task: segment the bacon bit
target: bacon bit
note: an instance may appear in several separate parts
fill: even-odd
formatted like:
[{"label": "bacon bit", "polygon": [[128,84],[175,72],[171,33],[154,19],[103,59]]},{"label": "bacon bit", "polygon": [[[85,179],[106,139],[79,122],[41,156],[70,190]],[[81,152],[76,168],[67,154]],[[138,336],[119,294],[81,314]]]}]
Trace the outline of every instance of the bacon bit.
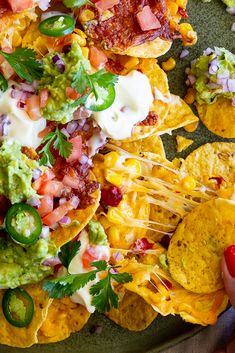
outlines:
[{"label": "bacon bit", "polygon": [[217,188],[220,189],[220,185],[221,186],[224,181],[225,183],[225,179],[223,177],[219,176],[220,177],[210,177],[209,180],[215,180],[217,184]]},{"label": "bacon bit", "polygon": [[95,4],[99,10],[103,11],[102,12],[107,10],[113,7],[114,6],[119,4],[120,0],[100,0],[95,3]]},{"label": "bacon bit", "polygon": [[117,207],[122,200],[123,197],[122,194],[121,190],[117,187],[112,185],[107,189],[102,189],[101,192],[101,204],[103,207],[108,206]]},{"label": "bacon bit", "polygon": [[43,108],[46,106],[49,96],[49,92],[47,88],[43,89],[42,89],[39,94],[40,100],[40,107]]},{"label": "bacon bit", "polygon": [[21,152],[27,156],[29,158],[33,160],[38,160],[39,158],[39,157],[37,153],[34,149],[35,148],[24,146],[21,148]]},{"label": "bacon bit", "polygon": [[70,87],[66,87],[66,96],[70,99],[75,100],[81,97],[81,94],[77,92],[74,88]]},{"label": "bacon bit", "polygon": [[89,58],[91,65],[95,67],[96,69],[100,69],[104,67],[108,60],[108,59],[104,52],[98,49],[94,46],[91,46],[89,52]]},{"label": "bacon bit", "polygon": [[113,59],[108,59],[107,64],[106,62],[105,68],[106,70],[113,73],[114,74],[118,74],[118,75],[122,73],[124,69],[124,67],[119,61],[111,60]]},{"label": "bacon bit", "polygon": [[157,18],[152,11],[150,7],[151,6],[144,6],[142,10],[138,13],[137,14],[137,20],[139,24],[142,31],[147,31],[161,28],[161,24]]},{"label": "bacon bit", "polygon": [[154,112],[149,112],[149,113],[145,120],[144,120],[137,125],[140,126],[151,126],[155,125],[158,121],[159,120],[159,116]]},{"label": "bacon bit", "polygon": [[178,13],[182,16],[180,17],[187,19],[189,17],[186,10],[181,7],[179,7],[178,9]]},{"label": "bacon bit", "polygon": [[140,238],[142,239],[137,239],[134,244],[133,243],[132,250],[135,252],[142,252],[153,248],[154,243],[150,243],[147,238]]}]

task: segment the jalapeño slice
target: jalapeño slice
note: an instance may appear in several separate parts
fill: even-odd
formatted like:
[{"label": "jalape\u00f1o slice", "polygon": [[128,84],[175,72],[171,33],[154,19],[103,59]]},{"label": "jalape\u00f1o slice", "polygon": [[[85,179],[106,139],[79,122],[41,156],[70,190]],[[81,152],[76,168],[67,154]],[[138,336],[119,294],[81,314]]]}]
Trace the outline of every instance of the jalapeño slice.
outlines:
[{"label": "jalape\u00f1o slice", "polygon": [[67,15],[57,15],[48,18],[41,22],[38,27],[39,30],[42,34],[53,37],[58,37],[66,35],[74,31],[75,25],[75,21],[71,16]]},{"label": "jalape\u00f1o slice", "polygon": [[0,90],[1,92],[5,92],[6,91],[8,87],[8,83],[4,76],[0,73]]},{"label": "jalape\u00f1o slice", "polygon": [[99,96],[98,100],[94,99],[96,98],[94,97],[86,102],[85,106],[88,110],[95,111],[95,112],[102,111],[110,107],[113,103],[116,95],[115,88],[111,85],[106,88],[100,87],[99,88]]},{"label": "jalape\u00f1o slice", "polygon": [[40,216],[36,209],[29,205],[24,203],[19,203],[13,205],[8,211],[5,218],[5,226],[6,230],[12,239],[16,242],[23,245],[30,245],[34,243],[38,238],[41,233],[42,229],[42,221]]},{"label": "jalape\u00f1o slice", "polygon": [[16,327],[25,327],[29,325],[32,320],[34,312],[34,303],[32,297],[24,290],[20,288],[14,289],[9,289],[5,292],[3,297],[2,304],[3,313],[7,321],[12,325]]}]

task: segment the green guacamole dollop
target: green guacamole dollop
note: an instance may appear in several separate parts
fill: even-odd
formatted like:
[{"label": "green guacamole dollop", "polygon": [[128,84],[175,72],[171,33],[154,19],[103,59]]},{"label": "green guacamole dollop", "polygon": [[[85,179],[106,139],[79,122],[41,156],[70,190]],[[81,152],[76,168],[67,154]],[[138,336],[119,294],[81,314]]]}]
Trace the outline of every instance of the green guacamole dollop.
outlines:
[{"label": "green guacamole dollop", "polygon": [[235,7],[235,0],[222,0],[227,6],[228,7]]},{"label": "green guacamole dollop", "polygon": [[66,93],[66,87],[70,87],[73,80],[75,74],[79,69],[82,64],[85,70],[90,70],[90,64],[88,60],[83,56],[82,51],[79,45],[75,42],[71,44],[71,49],[67,54],[61,53],[59,54],[61,58],[65,64],[65,71],[61,74],[53,62],[53,58],[56,53],[50,53],[46,55],[43,59],[43,76],[39,84],[39,89],[47,88],[49,92],[49,98],[47,102],[46,106],[43,110],[43,117],[49,120],[57,121],[63,123],[63,124],[73,119],[73,112],[78,108],[71,107],[71,103],[75,101],[67,98]]},{"label": "green guacamole dollop", "polygon": [[[215,48],[215,50],[211,50],[211,54],[207,55],[203,55],[198,58],[191,66],[190,75],[193,75],[195,78],[194,88],[196,89],[196,101],[200,104],[211,104],[216,101],[220,97],[225,97],[229,99],[235,98],[235,92],[230,92],[226,83],[226,79],[233,80],[235,72],[235,55],[229,51],[223,48]],[[217,69],[212,72],[211,69],[212,61]]]},{"label": "green guacamole dollop", "polygon": [[88,225],[89,229],[89,233],[88,234],[90,243],[96,245],[108,245],[107,236],[103,227],[99,222],[95,221],[90,221]]},{"label": "green guacamole dollop", "polygon": [[0,237],[0,288],[15,288],[22,285],[36,283],[53,273],[52,267],[41,265],[44,260],[55,256],[57,252],[57,248],[52,242],[45,239],[40,239],[33,245],[25,248],[4,237]]},{"label": "green guacamole dollop", "polygon": [[0,147],[0,194],[4,195],[10,200],[12,204],[17,203],[36,196],[36,192],[32,187],[32,178],[34,169],[39,167],[38,163],[30,159],[24,154],[21,151],[21,146],[14,142],[8,141],[4,141]]}]

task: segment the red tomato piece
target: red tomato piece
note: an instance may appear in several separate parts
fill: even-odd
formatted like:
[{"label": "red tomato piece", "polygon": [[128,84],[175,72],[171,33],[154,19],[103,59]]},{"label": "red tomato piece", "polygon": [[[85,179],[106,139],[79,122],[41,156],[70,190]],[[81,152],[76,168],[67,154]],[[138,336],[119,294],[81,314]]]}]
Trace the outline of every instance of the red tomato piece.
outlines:
[{"label": "red tomato piece", "polygon": [[47,169],[46,172],[41,175],[40,178],[39,178],[33,182],[33,186],[34,190],[38,191],[44,181],[45,182],[51,180],[55,178],[55,174],[54,173],[51,169]]},{"label": "red tomato piece", "polygon": [[70,155],[66,160],[68,163],[71,163],[80,159],[82,155],[82,138],[81,136],[77,136],[69,140],[70,143],[72,143],[73,149],[72,148],[72,153]]},{"label": "red tomato piece", "polygon": [[25,1],[19,0],[8,0],[8,4],[9,3],[11,7],[13,12],[20,12],[24,10],[32,8],[34,4],[33,0],[23,0]]},{"label": "red tomato piece", "polygon": [[70,187],[74,189],[79,189],[79,179],[77,177],[73,177],[68,175],[65,175],[62,182],[63,182],[63,184]]},{"label": "red tomato piece", "polygon": [[40,195],[48,195],[48,194],[54,197],[61,197],[62,194],[65,188],[62,182],[55,180],[50,180],[52,181],[47,181],[43,183],[42,184],[39,189],[38,192]]},{"label": "red tomato piece", "polygon": [[89,52],[89,58],[91,65],[97,69],[103,68],[106,62],[107,64],[108,59],[104,52],[98,49],[94,46],[91,46]]},{"label": "red tomato piece", "polygon": [[81,96],[81,94],[77,92],[74,88],[70,87],[66,87],[66,95],[69,99],[76,100]]},{"label": "red tomato piece", "polygon": [[56,208],[42,219],[43,223],[44,224],[50,227],[52,226],[61,220],[69,211],[73,209],[73,207],[70,201],[69,201],[65,203]]},{"label": "red tomato piece", "polygon": [[231,245],[225,250],[224,254],[227,266],[229,271],[231,275],[231,276],[235,278],[235,245]]},{"label": "red tomato piece", "polygon": [[137,20],[139,24],[142,31],[147,31],[161,28],[161,24],[157,18],[152,11],[150,7],[151,6],[144,6],[142,10],[137,15]]},{"label": "red tomato piece", "polygon": [[35,121],[35,120],[39,120],[42,116],[41,117],[40,104],[40,97],[36,95],[32,95],[32,96],[26,99],[26,110],[30,118]]},{"label": "red tomato piece", "polygon": [[100,0],[95,3],[98,9],[101,9],[99,10],[103,11],[107,10],[113,7],[114,6],[119,4],[120,0]]},{"label": "red tomato piece", "polygon": [[53,197],[50,195],[46,195],[41,198],[40,201],[41,201],[40,205],[37,210],[40,216],[43,217],[47,215],[48,214],[53,211]]},{"label": "red tomato piece", "polygon": [[40,107],[43,108],[46,106],[49,96],[49,92],[47,88],[41,90],[39,95],[40,99]]}]

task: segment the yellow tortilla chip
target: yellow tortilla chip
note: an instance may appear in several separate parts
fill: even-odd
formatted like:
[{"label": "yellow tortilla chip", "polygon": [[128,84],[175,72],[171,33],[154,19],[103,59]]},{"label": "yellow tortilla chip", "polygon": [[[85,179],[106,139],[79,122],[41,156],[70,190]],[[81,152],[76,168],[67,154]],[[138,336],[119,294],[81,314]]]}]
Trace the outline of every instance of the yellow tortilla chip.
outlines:
[{"label": "yellow tortilla chip", "polygon": [[221,274],[221,261],[224,250],[230,245],[234,244],[235,240],[235,202],[219,198],[213,199],[194,208],[183,220],[179,225],[176,231],[171,239],[167,254],[169,266],[169,270],[173,278],[186,289],[196,293],[211,293],[220,289],[224,286]]},{"label": "yellow tortilla chip", "polygon": [[134,293],[126,290],[124,296],[121,301],[118,309],[111,309],[111,311],[106,314],[107,317],[122,327],[127,329],[131,331],[141,331],[147,328],[158,315],[156,311],[140,296]]},{"label": "yellow tortilla chip", "polygon": [[[38,342],[37,333],[43,322],[46,318],[49,307],[52,301],[48,296],[46,292],[43,291],[41,283],[25,286],[24,289],[29,293],[32,298],[34,302],[34,314],[33,319],[29,326],[24,328],[19,328],[15,327],[8,323],[1,309],[0,314],[0,333],[1,331],[0,340],[0,344],[8,345],[9,346],[22,348],[29,347]],[[0,290],[0,303],[2,301],[4,290]]]},{"label": "yellow tortilla chip", "polygon": [[181,152],[189,147],[194,141],[190,139],[188,139],[182,136],[178,135],[176,137],[177,148],[177,152]]},{"label": "yellow tortilla chip", "polygon": [[183,161],[180,170],[181,175],[188,174],[192,176],[200,182],[215,190],[219,190],[233,188],[235,181],[235,143],[217,142],[212,143],[208,143],[202,146],[195,150]]},{"label": "yellow tortilla chip", "polygon": [[202,121],[208,129],[217,135],[227,138],[235,138],[235,106],[232,105],[231,99],[220,98],[214,103],[209,105],[205,104],[201,105],[197,104],[196,106],[198,111],[199,116]]},{"label": "yellow tortilla chip", "polygon": [[[100,190],[96,190],[94,194],[93,195],[95,202],[91,205],[89,206],[85,209],[77,210],[73,210],[68,213],[68,215],[72,221],[70,225],[68,226],[61,226],[59,227],[51,233],[51,239],[54,240],[55,244],[59,247],[60,247],[71,240],[72,239],[85,227],[92,218],[94,215],[99,205],[100,197]],[[92,180],[95,180],[95,177],[92,173]]]},{"label": "yellow tortilla chip", "polygon": [[144,58],[155,58],[159,57],[163,55],[170,50],[172,43],[171,41],[164,40],[158,37],[152,41],[149,41],[143,44],[136,46],[131,47],[124,51],[124,52],[120,51],[117,53],[135,57]]},{"label": "yellow tortilla chip", "polygon": [[60,300],[54,299],[48,311],[48,314],[45,321],[43,323],[38,332],[38,342],[41,344],[46,344],[63,340],[69,337],[71,333],[80,331],[87,322],[90,316],[90,314],[85,307],[79,304],[73,303],[69,298],[65,298]]}]

